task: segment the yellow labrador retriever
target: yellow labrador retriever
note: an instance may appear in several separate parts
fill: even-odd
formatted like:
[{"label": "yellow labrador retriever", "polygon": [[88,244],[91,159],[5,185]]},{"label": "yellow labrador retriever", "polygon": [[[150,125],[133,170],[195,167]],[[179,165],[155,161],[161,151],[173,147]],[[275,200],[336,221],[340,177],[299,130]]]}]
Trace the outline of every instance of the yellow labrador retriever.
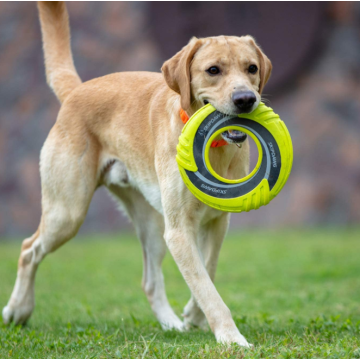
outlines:
[{"label": "yellow labrador retriever", "polygon": [[[199,39],[194,38],[180,51],[163,65],[162,73],[140,72],[127,72],[108,75],[82,84],[73,64],[67,11],[64,2],[39,2],[39,10],[42,30],[47,80],[62,104],[58,117],[41,151],[42,217],[35,235],[23,241],[15,286],[9,302],[3,310],[4,323],[25,323],[32,313],[34,306],[34,281],[37,268],[42,259],[75,236],[85,217],[93,194],[98,187],[106,186],[131,218],[143,247],[144,261],[143,288],[155,314],[164,329],[185,329],[191,326],[207,327],[207,322],[219,342],[250,346],[235,325],[230,312],[213,284],[220,249],[228,227],[230,215],[211,208],[197,200],[188,190],[182,180],[175,159],[177,142],[183,126],[180,116],[181,108],[189,117],[198,109],[209,102],[221,112],[233,115],[250,112],[258,106],[263,88],[269,78],[272,65],[250,36],[237,37],[223,36]],[[228,145],[211,149],[210,157],[215,171],[226,178],[242,178],[249,172],[249,145],[245,133],[230,131],[221,135]],[[166,295],[161,266],[167,247],[170,251],[193,295],[183,312],[184,321],[180,320],[169,305]]]}]

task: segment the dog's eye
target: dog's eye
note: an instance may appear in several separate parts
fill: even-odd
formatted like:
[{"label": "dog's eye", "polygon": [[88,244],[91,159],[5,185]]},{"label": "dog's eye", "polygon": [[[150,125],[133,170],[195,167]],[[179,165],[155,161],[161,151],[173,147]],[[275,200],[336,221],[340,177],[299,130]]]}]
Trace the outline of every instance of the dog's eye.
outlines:
[{"label": "dog's eye", "polygon": [[258,68],[256,65],[250,65],[248,69],[249,73],[254,74],[257,72]]},{"label": "dog's eye", "polygon": [[216,66],[213,66],[211,67],[207,70],[206,71],[211,75],[216,75],[220,73],[220,69]]}]

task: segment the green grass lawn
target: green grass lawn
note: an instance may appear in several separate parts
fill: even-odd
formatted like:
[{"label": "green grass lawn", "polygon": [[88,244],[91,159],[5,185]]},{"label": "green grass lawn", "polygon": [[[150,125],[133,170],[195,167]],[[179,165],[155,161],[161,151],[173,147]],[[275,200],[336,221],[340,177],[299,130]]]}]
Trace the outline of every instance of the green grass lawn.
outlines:
[{"label": "green grass lawn", "polygon": [[[237,346],[227,347],[216,344],[213,334],[195,329],[188,332],[163,331],[157,322],[141,289],[142,253],[140,245],[133,235],[86,237],[78,238],[47,257],[39,268],[36,284],[36,309],[26,327],[0,325],[0,358],[221,358],[360,358],[360,229],[345,230],[331,229],[327,230],[248,231],[229,234],[221,253],[216,281],[217,288],[230,309],[241,333],[255,346],[247,351]],[[6,304],[14,283],[20,242],[0,242],[0,308]],[[169,301],[179,315],[189,298],[190,293],[169,253],[163,263]]]}]

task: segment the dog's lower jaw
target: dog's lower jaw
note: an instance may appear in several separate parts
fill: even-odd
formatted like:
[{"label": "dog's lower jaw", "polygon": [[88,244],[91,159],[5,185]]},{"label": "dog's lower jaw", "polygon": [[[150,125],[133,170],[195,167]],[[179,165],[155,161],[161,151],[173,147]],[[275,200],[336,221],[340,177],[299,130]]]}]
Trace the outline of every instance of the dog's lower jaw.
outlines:
[{"label": "dog's lower jaw", "polygon": [[241,145],[247,138],[247,134],[237,130],[230,130],[223,132],[221,135],[224,140],[231,144]]}]

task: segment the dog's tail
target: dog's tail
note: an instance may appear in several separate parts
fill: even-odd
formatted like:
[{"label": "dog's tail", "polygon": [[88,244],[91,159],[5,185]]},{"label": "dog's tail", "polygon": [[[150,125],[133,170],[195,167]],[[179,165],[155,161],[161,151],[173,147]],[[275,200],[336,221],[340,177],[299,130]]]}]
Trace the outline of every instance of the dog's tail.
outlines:
[{"label": "dog's tail", "polygon": [[42,34],[47,83],[55,93],[59,100],[63,102],[72,91],[76,87],[81,84],[81,80],[74,66],[70,43],[70,32],[68,15],[65,3],[62,1],[38,1],[38,7]]}]

